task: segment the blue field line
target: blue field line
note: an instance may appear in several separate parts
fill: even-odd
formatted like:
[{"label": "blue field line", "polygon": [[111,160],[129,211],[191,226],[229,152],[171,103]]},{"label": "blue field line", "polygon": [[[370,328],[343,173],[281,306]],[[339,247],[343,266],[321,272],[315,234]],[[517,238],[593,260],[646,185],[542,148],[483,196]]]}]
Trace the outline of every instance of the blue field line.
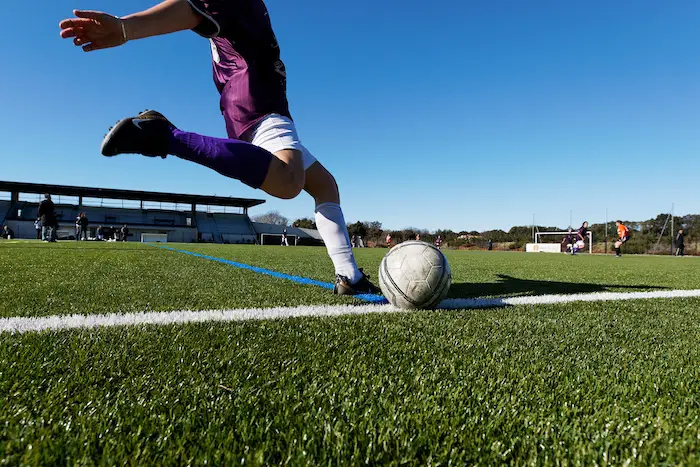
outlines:
[{"label": "blue field line", "polygon": [[[286,274],[271,270],[220,258],[165,246],[156,244],[156,246],[167,250],[192,256],[224,264],[238,268],[251,271],[256,273],[305,285],[310,285],[324,288],[330,290],[334,290],[334,284],[315,280],[305,277]],[[388,302],[383,296],[370,294],[360,294],[352,297],[369,303],[380,304],[387,304]]]}]

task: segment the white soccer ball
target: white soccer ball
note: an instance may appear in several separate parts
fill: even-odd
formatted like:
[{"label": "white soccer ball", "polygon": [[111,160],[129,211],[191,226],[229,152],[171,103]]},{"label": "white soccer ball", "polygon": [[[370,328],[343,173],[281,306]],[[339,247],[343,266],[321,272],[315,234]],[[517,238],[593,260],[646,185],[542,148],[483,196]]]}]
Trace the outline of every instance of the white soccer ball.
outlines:
[{"label": "white soccer ball", "polygon": [[439,249],[432,245],[421,241],[407,241],[394,247],[386,254],[381,263],[379,274],[379,284],[384,295],[394,306],[404,309],[426,309],[435,308],[447,296],[452,280],[450,267],[445,257]]}]

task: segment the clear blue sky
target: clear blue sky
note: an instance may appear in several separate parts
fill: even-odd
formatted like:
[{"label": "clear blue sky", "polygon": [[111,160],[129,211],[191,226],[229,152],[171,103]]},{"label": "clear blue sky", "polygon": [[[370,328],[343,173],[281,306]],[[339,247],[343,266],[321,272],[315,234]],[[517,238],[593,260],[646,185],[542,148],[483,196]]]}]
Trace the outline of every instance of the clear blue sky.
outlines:
[{"label": "clear blue sky", "polygon": [[[677,213],[700,213],[700,2],[695,0],[549,1],[468,1],[360,0],[352,2],[268,0],[268,5],[288,71],[289,100],[302,140],[338,178],[347,220],[381,220],[387,228],[417,227],[479,230],[531,223],[533,212],[539,223],[567,226],[571,209],[575,220],[603,221],[607,206],[611,218],[642,219],[667,210],[674,201]],[[222,137],[226,135],[212,79],[209,43],[190,32],[131,43],[122,48],[86,54],[59,38],[57,23],[75,8],[100,9],[120,16],[150,6],[152,1],[40,0],[30,7],[24,2],[10,2],[4,6],[5,25],[0,30],[0,89],[4,111],[0,115],[0,179],[8,180],[265,198],[269,202],[253,214],[276,208],[292,219],[313,214],[313,202],[306,194],[293,201],[278,201],[207,169],[171,157],[163,161],[128,155],[110,159],[99,156],[99,144],[108,127],[120,118],[147,108],[157,108],[183,129]]]}]

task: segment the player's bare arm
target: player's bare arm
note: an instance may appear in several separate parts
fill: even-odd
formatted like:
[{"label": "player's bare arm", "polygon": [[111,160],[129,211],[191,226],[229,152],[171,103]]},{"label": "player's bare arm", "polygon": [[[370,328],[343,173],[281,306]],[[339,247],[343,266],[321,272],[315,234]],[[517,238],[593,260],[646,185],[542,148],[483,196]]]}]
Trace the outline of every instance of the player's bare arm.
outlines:
[{"label": "player's bare arm", "polygon": [[149,9],[120,18],[103,12],[96,11],[74,10],[75,17],[63,20],[59,23],[61,38],[72,38],[75,45],[83,48],[86,52],[120,46],[129,41],[153,36],[162,35],[195,28],[201,23],[202,17],[192,9],[186,0],[167,0]]}]

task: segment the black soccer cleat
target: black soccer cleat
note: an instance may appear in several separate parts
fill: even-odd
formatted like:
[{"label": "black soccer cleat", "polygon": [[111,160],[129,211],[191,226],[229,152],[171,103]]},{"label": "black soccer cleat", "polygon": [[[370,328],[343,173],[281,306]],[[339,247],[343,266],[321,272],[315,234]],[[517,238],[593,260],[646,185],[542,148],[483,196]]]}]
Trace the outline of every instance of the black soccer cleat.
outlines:
[{"label": "black soccer cleat", "polygon": [[369,280],[369,276],[364,273],[363,269],[359,269],[362,274],[362,278],[354,284],[351,284],[348,278],[337,274],[334,289],[334,294],[339,295],[348,295],[371,294],[381,294],[381,289],[373,284]]},{"label": "black soccer cleat", "polygon": [[131,117],[120,120],[116,125],[111,128],[104,138],[101,147],[101,153],[105,156],[110,157],[122,154],[139,154],[150,157],[166,157],[168,153],[168,142],[174,125],[158,111],[148,110],[139,114],[135,117]]}]

